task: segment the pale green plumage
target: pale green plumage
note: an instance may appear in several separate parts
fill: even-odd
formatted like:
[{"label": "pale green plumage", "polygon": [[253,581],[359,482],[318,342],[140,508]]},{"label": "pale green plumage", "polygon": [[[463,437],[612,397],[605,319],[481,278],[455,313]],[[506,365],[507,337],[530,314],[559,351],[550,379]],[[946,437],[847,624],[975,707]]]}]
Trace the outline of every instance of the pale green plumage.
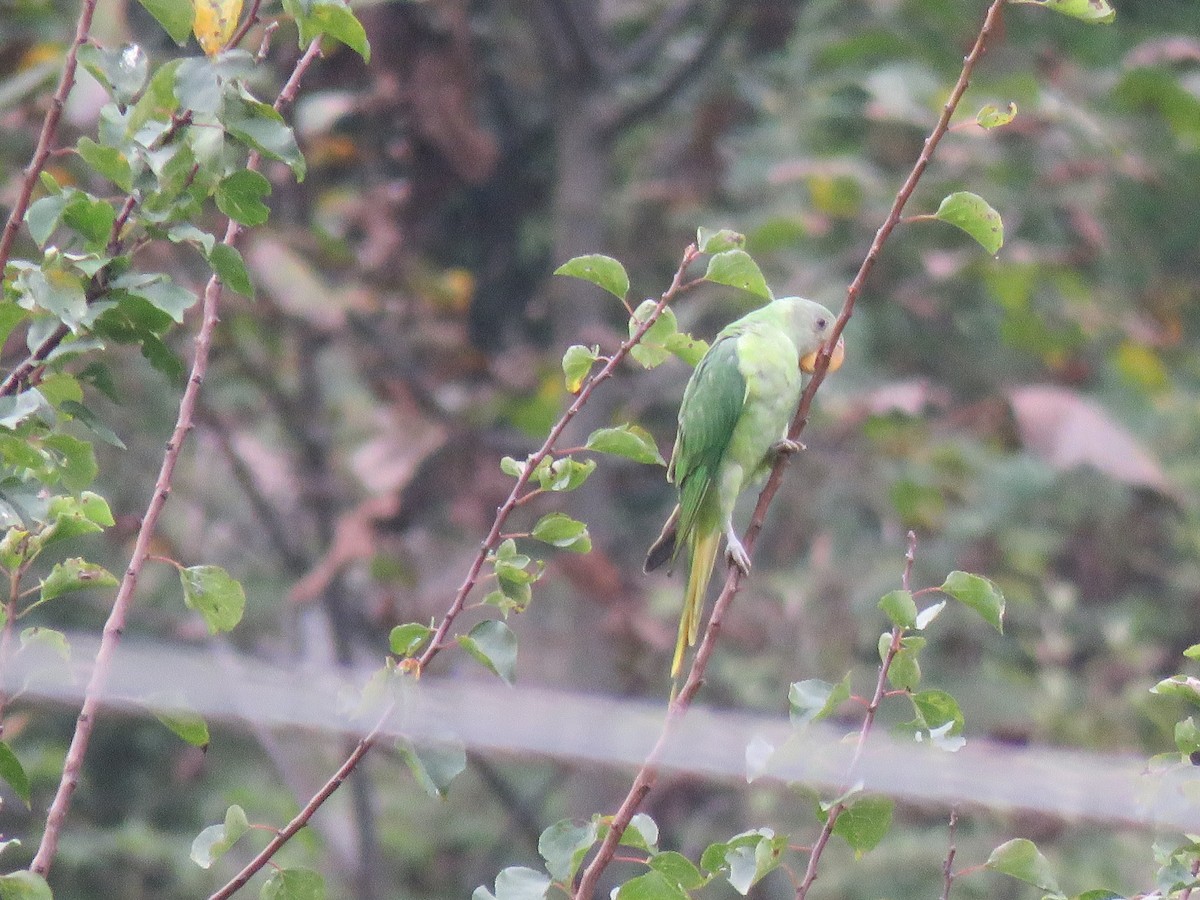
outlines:
[{"label": "pale green plumage", "polygon": [[723,533],[731,561],[748,572],[750,561],[731,522],[735,504],[742,491],[767,473],[797,409],[802,388],[801,359],[816,352],[826,341],[835,317],[822,305],[800,298],[780,298],[734,322],[721,331],[687,383],[679,413],[679,429],[667,476],[679,491],[679,503],[647,557],[647,571],[676,556],[685,545],[688,552],[688,580],[671,677],[678,676],[686,646],[695,644],[704,600]]}]

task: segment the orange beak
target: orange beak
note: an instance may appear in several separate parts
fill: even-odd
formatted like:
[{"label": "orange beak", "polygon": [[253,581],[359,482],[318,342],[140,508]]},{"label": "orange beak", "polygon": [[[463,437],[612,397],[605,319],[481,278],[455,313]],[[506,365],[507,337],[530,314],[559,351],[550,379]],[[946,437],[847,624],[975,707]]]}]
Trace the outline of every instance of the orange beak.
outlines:
[{"label": "orange beak", "polygon": [[[837,371],[841,366],[845,358],[844,338],[840,336],[831,353],[827,372],[832,373]],[[802,371],[811,374],[814,370],[820,349],[801,358],[799,366]]]}]

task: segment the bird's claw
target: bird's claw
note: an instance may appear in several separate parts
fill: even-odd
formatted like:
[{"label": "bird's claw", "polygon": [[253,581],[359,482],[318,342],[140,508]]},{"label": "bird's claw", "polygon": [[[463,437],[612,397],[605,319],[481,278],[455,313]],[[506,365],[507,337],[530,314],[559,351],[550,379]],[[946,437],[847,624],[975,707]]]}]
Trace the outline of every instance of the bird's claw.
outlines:
[{"label": "bird's claw", "polygon": [[730,534],[727,538],[726,556],[731,566],[735,566],[745,575],[749,575],[751,564],[750,558],[742,543],[734,536]]}]

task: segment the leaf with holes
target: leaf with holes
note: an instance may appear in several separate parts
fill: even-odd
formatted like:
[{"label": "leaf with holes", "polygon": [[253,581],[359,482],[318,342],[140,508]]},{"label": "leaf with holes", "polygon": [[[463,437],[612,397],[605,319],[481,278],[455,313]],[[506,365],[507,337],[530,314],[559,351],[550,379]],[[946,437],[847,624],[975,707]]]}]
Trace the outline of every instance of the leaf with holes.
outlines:
[{"label": "leaf with holes", "polygon": [[623,457],[646,464],[666,465],[651,434],[645,429],[635,424],[627,423],[618,426],[598,429],[589,436],[585,445],[587,449]]},{"label": "leaf with holes", "polygon": [[186,605],[202,616],[211,634],[230,631],[240,622],[245,608],[245,593],[241,585],[222,568],[214,565],[202,565],[181,569],[180,576]]},{"label": "leaf with holes", "polygon": [[773,296],[758,265],[748,253],[740,249],[730,249],[711,256],[704,279],[708,281],[741,289],[771,301]]},{"label": "leaf with holes", "polygon": [[1003,222],[998,212],[980,196],[969,192],[957,192],[945,198],[934,215],[936,219],[946,222],[962,230],[979,243],[985,250],[994,255],[1002,247],[1004,239]]}]

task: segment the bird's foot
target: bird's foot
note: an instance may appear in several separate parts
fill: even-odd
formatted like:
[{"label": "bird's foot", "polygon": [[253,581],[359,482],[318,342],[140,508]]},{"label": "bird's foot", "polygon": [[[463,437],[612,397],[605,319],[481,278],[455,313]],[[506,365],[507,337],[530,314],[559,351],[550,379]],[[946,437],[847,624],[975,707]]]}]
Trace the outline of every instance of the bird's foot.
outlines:
[{"label": "bird's foot", "polygon": [[751,560],[746,550],[736,535],[732,533],[727,533],[726,556],[731,566],[736,566],[745,575],[749,574],[751,566]]},{"label": "bird's foot", "polygon": [[806,450],[806,446],[801,442],[787,438],[783,438],[772,445],[770,451],[776,458],[787,456]]}]

